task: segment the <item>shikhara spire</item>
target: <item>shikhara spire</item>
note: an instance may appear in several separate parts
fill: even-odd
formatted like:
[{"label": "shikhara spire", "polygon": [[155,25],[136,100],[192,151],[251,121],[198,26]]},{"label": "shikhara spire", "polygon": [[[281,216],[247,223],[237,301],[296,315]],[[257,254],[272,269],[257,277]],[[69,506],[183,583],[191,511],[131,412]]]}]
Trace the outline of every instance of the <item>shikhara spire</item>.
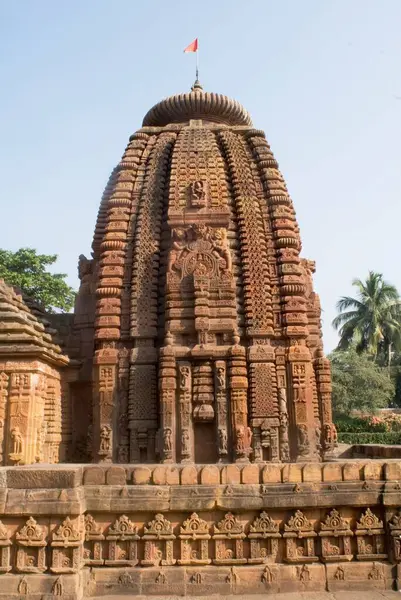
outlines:
[{"label": "shikhara spire", "polygon": [[[107,186],[94,238],[93,281],[98,299],[94,319],[95,352],[92,360],[95,368],[93,407],[93,451],[95,461],[128,460],[132,462],[259,462],[301,460],[318,461],[332,452],[337,440],[331,416],[329,363],[322,353],[319,300],[312,287],[313,262],[300,258],[300,238],[293,205],[276,161],[262,131],[254,130],[248,112],[236,101],[220,94],[205,92],[197,79],[190,93],[174,95],[156,104],[145,116],[142,128],[131,137],[125,154]],[[122,373],[127,380],[123,392],[116,390]]]}]

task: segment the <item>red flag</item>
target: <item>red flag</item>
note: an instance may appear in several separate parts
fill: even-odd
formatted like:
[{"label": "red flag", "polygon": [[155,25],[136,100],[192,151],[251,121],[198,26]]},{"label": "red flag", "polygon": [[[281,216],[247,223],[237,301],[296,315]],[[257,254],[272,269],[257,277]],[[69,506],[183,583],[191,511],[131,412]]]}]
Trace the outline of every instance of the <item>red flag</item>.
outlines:
[{"label": "red flag", "polygon": [[184,53],[197,52],[198,48],[198,38],[195,39],[195,40],[184,49]]}]

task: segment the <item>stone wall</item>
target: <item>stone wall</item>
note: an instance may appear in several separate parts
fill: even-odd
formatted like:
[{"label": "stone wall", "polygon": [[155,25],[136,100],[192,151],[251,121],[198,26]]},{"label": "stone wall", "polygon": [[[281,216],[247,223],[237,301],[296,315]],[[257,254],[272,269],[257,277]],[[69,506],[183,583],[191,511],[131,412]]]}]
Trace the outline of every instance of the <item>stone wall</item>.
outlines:
[{"label": "stone wall", "polygon": [[318,464],[185,466],[180,465],[132,466],[61,466],[4,468],[0,470],[0,598],[54,598],[75,599],[105,594],[176,594],[180,595],[262,593],[266,592],[356,589],[388,589],[397,584],[401,528],[401,462],[361,461]]}]

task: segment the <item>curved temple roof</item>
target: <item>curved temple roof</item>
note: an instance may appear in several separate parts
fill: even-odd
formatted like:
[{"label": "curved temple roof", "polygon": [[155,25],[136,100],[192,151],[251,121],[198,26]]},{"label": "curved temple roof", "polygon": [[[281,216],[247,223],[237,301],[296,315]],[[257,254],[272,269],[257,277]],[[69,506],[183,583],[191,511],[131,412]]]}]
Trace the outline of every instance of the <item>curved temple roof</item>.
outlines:
[{"label": "curved temple roof", "polygon": [[161,101],[152,107],[145,116],[143,120],[143,126],[157,126],[161,127],[174,123],[183,123],[187,122],[191,119],[201,119],[207,121],[229,125],[252,126],[252,121],[250,116],[246,109],[237,101],[222,94],[205,92],[200,83],[196,81],[190,92],[171,96]]}]

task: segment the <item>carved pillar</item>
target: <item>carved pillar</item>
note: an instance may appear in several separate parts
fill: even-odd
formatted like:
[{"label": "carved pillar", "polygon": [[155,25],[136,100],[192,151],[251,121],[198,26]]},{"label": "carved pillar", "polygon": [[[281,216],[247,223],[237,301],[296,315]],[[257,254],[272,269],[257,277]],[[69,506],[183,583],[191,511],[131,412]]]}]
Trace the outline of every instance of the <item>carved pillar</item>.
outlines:
[{"label": "carved pillar", "polygon": [[6,372],[1,372],[0,375],[0,465],[4,465],[4,447],[5,439],[6,417],[7,402],[8,396],[9,376]]},{"label": "carved pillar", "polygon": [[[45,397],[44,412],[45,416],[46,430],[47,461],[53,464],[59,462],[59,454],[61,439],[61,390],[59,378],[47,377],[44,387]],[[35,454],[35,459],[38,463],[43,461],[43,448],[41,448],[42,426],[44,421],[39,418],[36,426],[37,438],[37,446]]]},{"label": "carved pillar", "polygon": [[180,455],[182,463],[190,462],[194,462],[194,437],[192,417],[192,385],[191,368],[190,363],[179,363],[178,367],[179,395],[178,401],[179,403],[179,433]]},{"label": "carved pillar", "polygon": [[306,460],[315,460],[319,457],[318,450],[317,450],[313,401],[313,389],[310,380],[312,367],[309,350],[306,346],[296,345],[292,345],[289,350],[288,357],[289,361],[288,366],[288,375],[292,392],[291,416],[293,436],[293,442],[292,451],[294,456],[298,460],[302,462]]},{"label": "carved pillar", "polygon": [[322,447],[324,458],[329,458],[337,444],[337,433],[336,428],[332,420],[332,410],[331,397],[332,387],[331,383],[330,362],[324,355],[322,349],[319,349],[316,354],[314,365],[316,376],[318,399],[319,404],[320,422],[322,426],[320,440]]},{"label": "carved pillar", "polygon": [[280,419],[279,436],[280,458],[282,462],[290,462],[289,429],[289,416],[287,398],[286,360],[285,351],[284,347],[278,347],[276,350],[276,366],[277,382],[279,401],[279,421]]},{"label": "carved pillar", "polygon": [[113,432],[115,415],[113,411],[116,401],[118,351],[114,348],[100,349],[95,353],[94,366],[94,383],[95,387],[94,402],[94,429],[93,433],[94,455],[99,462],[112,462],[113,458]]},{"label": "carved pillar", "polygon": [[129,462],[129,440],[128,417],[129,376],[129,351],[126,347],[119,350],[118,387],[118,403],[119,409],[117,433],[118,431],[117,450],[117,461],[124,464]]},{"label": "carved pillar", "polygon": [[156,370],[157,352],[153,345],[153,340],[142,338],[134,340],[136,346],[131,352],[131,358],[129,388],[128,417],[128,426],[130,433],[130,462],[155,462],[155,437],[157,425],[157,383]]},{"label": "carved pillar", "polygon": [[196,362],[193,371],[193,396],[194,410],[193,412],[194,420],[198,422],[212,422],[215,416],[213,407],[214,395],[214,387],[212,367],[210,361],[199,361],[201,362]]},{"label": "carved pillar", "polygon": [[216,424],[217,432],[218,450],[219,462],[228,462],[230,458],[228,450],[229,444],[228,436],[229,434],[229,421],[227,395],[227,378],[226,361],[215,361],[215,396],[217,415]]},{"label": "carved pillar", "polygon": [[160,427],[158,434],[158,449],[162,462],[167,463],[171,463],[176,462],[176,423],[175,404],[176,382],[176,363],[172,346],[166,346],[160,350],[159,377]]},{"label": "carved pillar", "polygon": [[280,460],[278,444],[279,412],[277,393],[277,386],[274,349],[267,340],[259,339],[258,343],[249,347],[248,352],[250,379],[250,406],[251,410],[250,421],[253,432],[253,449],[255,462],[269,461],[276,462]]},{"label": "carved pillar", "polygon": [[33,399],[31,373],[12,373],[9,391],[9,416],[7,426],[6,442],[7,464],[13,465],[18,464],[22,461],[26,462],[27,448],[27,443],[29,436],[33,434],[30,421],[31,413],[31,407]]},{"label": "carved pillar", "polygon": [[230,355],[229,379],[230,395],[230,405],[232,428],[232,434],[234,441],[234,457],[236,462],[248,461],[251,453],[251,447],[252,433],[248,423],[247,395],[248,383],[246,366],[245,349],[238,344],[238,336],[234,336],[236,344],[231,348]]}]

